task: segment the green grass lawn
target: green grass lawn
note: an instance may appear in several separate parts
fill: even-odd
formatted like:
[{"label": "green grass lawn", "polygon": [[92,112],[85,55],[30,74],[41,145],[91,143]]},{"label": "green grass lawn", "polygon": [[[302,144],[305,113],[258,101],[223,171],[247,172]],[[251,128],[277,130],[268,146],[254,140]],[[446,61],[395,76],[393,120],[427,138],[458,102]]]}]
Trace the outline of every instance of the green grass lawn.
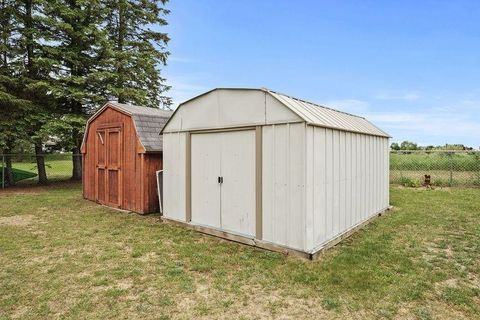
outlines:
[{"label": "green grass lawn", "polygon": [[[45,168],[47,173],[47,177],[50,182],[64,181],[69,180],[72,176],[72,171],[73,167],[72,158],[73,157],[71,153],[54,153],[44,155],[45,161]],[[28,175],[35,175],[25,180],[23,176],[21,181],[17,181],[17,185],[32,185],[38,182],[36,159],[34,155],[23,155],[21,159],[17,156],[12,156],[12,167],[14,171],[20,170]],[[0,184],[1,186],[2,172],[0,171]],[[0,164],[0,170],[1,170],[1,162]]]},{"label": "green grass lawn", "polygon": [[[52,157],[51,158],[47,157],[45,162],[46,166],[47,176],[50,181],[63,180],[69,179],[72,175],[72,168],[73,166],[71,158],[69,159],[56,159]],[[31,161],[21,162],[14,162],[12,166],[14,169],[18,169],[30,172],[37,174],[37,168],[33,158]],[[37,182],[38,177],[34,177],[29,179],[23,180],[19,183],[24,184],[31,184]]]},{"label": "green grass lawn", "polygon": [[391,203],[397,208],[326,253],[318,261],[312,262],[230,242],[159,222],[156,215],[143,216],[115,211],[82,199],[80,184],[58,184],[47,187],[14,188],[0,193],[0,319],[75,318],[139,318],[171,319],[216,318],[226,319],[325,318],[372,318],[465,319],[480,318],[480,189],[448,189],[426,190],[393,187]]}]

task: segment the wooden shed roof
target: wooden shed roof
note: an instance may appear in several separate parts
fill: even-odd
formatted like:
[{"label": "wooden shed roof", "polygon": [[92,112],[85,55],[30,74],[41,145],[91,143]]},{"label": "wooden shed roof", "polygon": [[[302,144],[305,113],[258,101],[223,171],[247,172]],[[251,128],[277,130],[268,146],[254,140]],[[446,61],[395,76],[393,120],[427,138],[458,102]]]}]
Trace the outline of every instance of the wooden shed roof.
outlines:
[{"label": "wooden shed roof", "polygon": [[[154,152],[163,150],[163,138],[158,135],[172,114],[172,111],[126,104],[115,102],[108,102],[93,115],[88,121],[86,131],[87,132],[89,123],[91,122],[107,108],[110,107],[119,111],[132,117],[137,134],[140,141],[144,147],[146,152]],[[86,135],[85,133],[84,140]]]}]

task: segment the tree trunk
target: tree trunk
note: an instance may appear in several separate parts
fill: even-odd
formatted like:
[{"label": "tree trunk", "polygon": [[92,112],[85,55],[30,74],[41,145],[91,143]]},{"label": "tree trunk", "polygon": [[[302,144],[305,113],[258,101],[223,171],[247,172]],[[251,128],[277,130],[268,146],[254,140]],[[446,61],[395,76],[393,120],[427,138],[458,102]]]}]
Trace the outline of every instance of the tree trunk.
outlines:
[{"label": "tree trunk", "polygon": [[72,161],[73,165],[72,174],[72,180],[81,180],[82,178],[82,158],[80,154],[80,150],[77,146],[72,149]]},{"label": "tree trunk", "polygon": [[46,172],[45,161],[43,152],[43,148],[41,142],[36,142],[35,145],[35,150],[37,167],[38,177],[38,183],[43,185],[48,184],[48,181]]},{"label": "tree trunk", "polygon": [[5,156],[5,182],[10,186],[14,186],[15,184],[14,176],[13,171],[11,157],[13,157],[9,154],[11,150],[7,150],[7,154]]}]

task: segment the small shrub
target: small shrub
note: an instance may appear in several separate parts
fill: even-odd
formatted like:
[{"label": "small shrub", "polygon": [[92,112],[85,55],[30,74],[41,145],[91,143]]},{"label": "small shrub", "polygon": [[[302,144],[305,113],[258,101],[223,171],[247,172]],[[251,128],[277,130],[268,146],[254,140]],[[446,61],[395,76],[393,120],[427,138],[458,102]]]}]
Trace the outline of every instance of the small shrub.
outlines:
[{"label": "small shrub", "polygon": [[406,177],[402,176],[399,181],[401,185],[402,185],[406,187],[411,187],[415,188],[416,187],[420,187],[421,185],[421,183],[419,179],[413,179],[409,177]]},{"label": "small shrub", "polygon": [[432,182],[432,185],[435,186],[443,187],[450,186],[450,182],[449,179],[447,179],[439,177],[435,177]]}]

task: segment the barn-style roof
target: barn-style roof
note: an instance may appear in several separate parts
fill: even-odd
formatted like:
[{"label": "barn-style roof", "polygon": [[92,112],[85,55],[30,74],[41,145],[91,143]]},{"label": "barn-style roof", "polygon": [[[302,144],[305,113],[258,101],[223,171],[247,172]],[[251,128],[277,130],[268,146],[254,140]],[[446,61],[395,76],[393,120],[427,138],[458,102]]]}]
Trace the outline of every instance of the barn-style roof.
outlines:
[{"label": "barn-style roof", "polygon": [[272,97],[284,106],[289,109],[301,119],[310,125],[340,130],[344,131],[361,133],[371,135],[385,137],[390,137],[388,134],[380,129],[363,117],[344,112],[310,102],[284,94],[265,88],[216,88],[184,102],[180,104],[175,112],[184,105],[198,98],[219,90],[232,90],[236,91],[247,90],[260,91]]},{"label": "barn-style roof", "polygon": [[[161,135],[159,138],[159,133],[162,129],[172,114],[172,111],[126,104],[115,102],[108,102],[93,115],[87,122],[87,133],[88,128],[88,124],[92,121],[107,108],[110,107],[119,111],[132,117],[137,134],[140,141],[144,147],[146,152],[152,152],[163,151],[163,140]],[[84,137],[85,140],[86,133]]]},{"label": "barn-style roof", "polygon": [[379,136],[390,137],[390,136],[363,117],[337,110],[310,102],[283,94],[267,89],[262,89],[275,98],[307,122],[307,123],[318,126],[338,129],[352,132],[356,132]]}]

